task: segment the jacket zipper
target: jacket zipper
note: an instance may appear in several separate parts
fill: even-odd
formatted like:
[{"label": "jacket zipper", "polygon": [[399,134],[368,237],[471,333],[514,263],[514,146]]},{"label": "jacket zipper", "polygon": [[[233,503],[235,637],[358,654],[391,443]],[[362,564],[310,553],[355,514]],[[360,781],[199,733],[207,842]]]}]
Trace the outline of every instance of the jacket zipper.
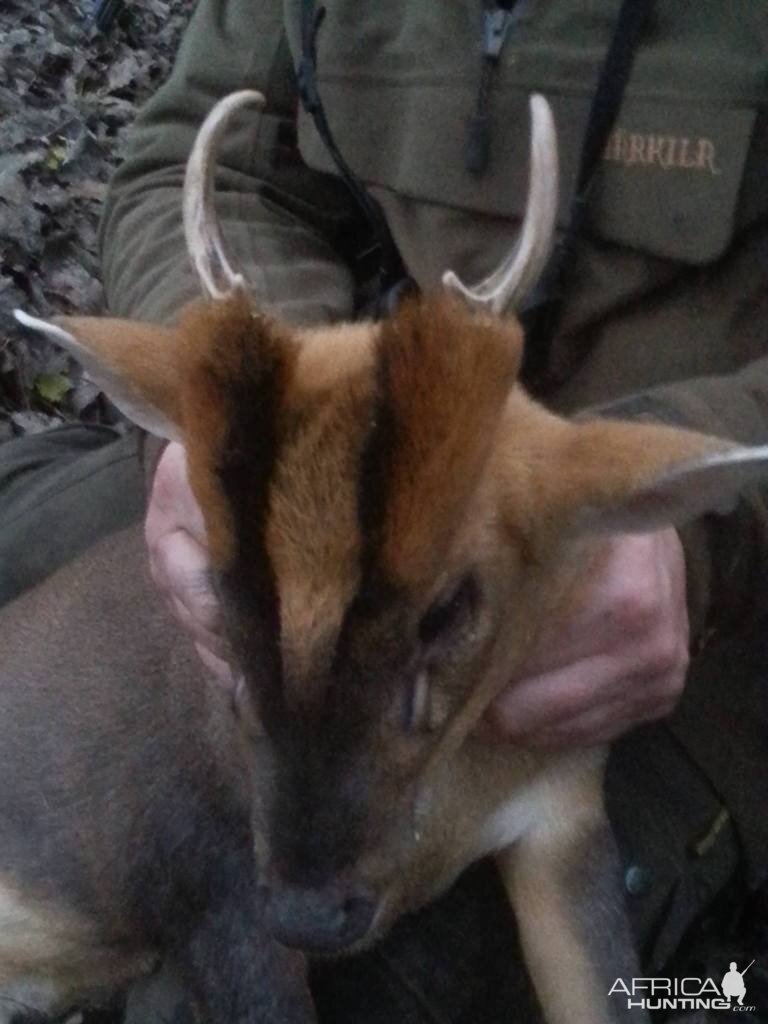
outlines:
[{"label": "jacket zipper", "polygon": [[516,0],[507,0],[506,4],[497,2],[483,11],[483,31],[480,78],[474,111],[469,119],[465,147],[465,168],[473,175],[481,175],[487,168],[490,160],[491,134],[490,104],[492,89],[501,52],[514,19],[512,11]]}]

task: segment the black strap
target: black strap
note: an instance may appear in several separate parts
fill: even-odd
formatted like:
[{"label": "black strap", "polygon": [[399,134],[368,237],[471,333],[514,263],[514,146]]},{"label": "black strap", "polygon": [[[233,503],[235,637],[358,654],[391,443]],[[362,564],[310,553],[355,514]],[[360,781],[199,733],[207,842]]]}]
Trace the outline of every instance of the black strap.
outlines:
[{"label": "black strap", "polygon": [[619,111],[637,47],[653,7],[653,0],[623,0],[612,40],[607,52],[591,107],[581,154],[576,186],[567,226],[528,305],[521,315],[526,332],[526,353],[523,372],[526,379],[540,390],[546,387],[546,372],[553,338],[561,319],[566,291],[576,254],[577,244],[585,226],[588,201],[609,136]]},{"label": "black strap", "polygon": [[302,0],[301,28],[302,38],[302,55],[297,72],[299,93],[304,109],[313,120],[316,129],[333,160],[339,174],[371,227],[372,243],[368,249],[359,255],[358,260],[365,263],[371,260],[379,277],[377,306],[382,305],[385,311],[395,296],[399,296],[412,285],[383,213],[378,205],[344,159],[335,141],[329,126],[317,85],[317,36],[326,12],[324,6],[316,9],[314,0]]}]

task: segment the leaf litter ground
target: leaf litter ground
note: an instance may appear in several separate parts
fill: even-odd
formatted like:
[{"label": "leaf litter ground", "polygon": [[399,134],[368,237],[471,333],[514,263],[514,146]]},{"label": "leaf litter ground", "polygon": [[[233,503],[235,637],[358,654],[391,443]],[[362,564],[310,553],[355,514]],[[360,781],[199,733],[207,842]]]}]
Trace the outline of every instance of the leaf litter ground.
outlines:
[{"label": "leaf litter ground", "polygon": [[103,299],[98,273],[98,222],[107,182],[118,161],[137,108],[168,75],[181,32],[193,6],[191,0],[128,0],[108,32],[100,32],[92,21],[93,0],[4,0],[0,7],[0,441],[75,418],[96,421],[112,418],[113,412],[78,368],[57,349],[19,329],[11,315],[15,306],[42,317],[63,313],[102,311]]}]

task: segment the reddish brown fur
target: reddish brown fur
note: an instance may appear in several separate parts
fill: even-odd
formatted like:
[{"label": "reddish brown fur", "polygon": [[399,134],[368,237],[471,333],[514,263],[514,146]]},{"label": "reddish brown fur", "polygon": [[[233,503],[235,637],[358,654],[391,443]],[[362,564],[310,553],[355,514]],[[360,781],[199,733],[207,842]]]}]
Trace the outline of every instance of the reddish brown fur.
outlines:
[{"label": "reddish brown fur", "polygon": [[326,656],[331,653],[327,643],[335,634],[358,585],[361,541],[357,504],[357,480],[361,452],[372,403],[371,372],[357,372],[342,387],[330,388],[322,394],[292,396],[292,405],[300,412],[296,429],[283,445],[271,487],[267,545],[280,596],[283,656],[287,667],[286,679],[295,683],[295,698],[310,698],[312,678],[319,678],[324,643]]},{"label": "reddish brown fur", "polygon": [[296,350],[292,339],[274,322],[255,311],[244,293],[237,293],[225,301],[196,304],[187,310],[181,322],[180,330],[184,340],[184,372],[181,384],[181,410],[190,484],[203,511],[212,559],[217,568],[228,567],[235,555],[234,521],[217,472],[225,463],[241,410],[234,399],[237,394],[247,394],[251,403],[270,401],[280,405],[295,363]]},{"label": "reddish brown fur", "polygon": [[583,528],[582,513],[586,510],[618,508],[632,493],[643,488],[667,468],[732,446],[727,441],[657,424],[626,423],[602,419],[573,423],[558,417],[532,401],[520,388],[513,389],[492,456],[493,470],[501,488],[500,508],[507,531],[519,549],[523,544],[528,555],[537,560],[546,552],[557,552],[563,535]]},{"label": "reddish brown fur", "polygon": [[[307,377],[297,373],[284,403],[297,426],[283,442],[271,488],[267,543],[280,594],[282,648],[297,697],[311,698],[311,681],[322,677],[322,663],[332,652],[331,642],[360,581],[359,558],[363,541],[358,507],[361,461],[366,440],[374,426],[372,417],[375,386],[388,423],[378,424],[384,431],[384,465],[380,468],[388,477],[382,546],[377,559],[386,573],[411,587],[433,582],[433,566],[444,560],[491,447],[501,411],[520,359],[521,339],[517,326],[475,318],[461,305],[445,296],[412,301],[379,327],[371,325],[348,343],[355,357],[337,349],[333,366]],[[361,357],[361,348],[371,348],[374,358]],[[318,375],[326,382],[317,388]]]},{"label": "reddish brown fur", "polygon": [[[204,512],[214,564],[221,569],[233,559],[235,524],[218,475],[233,429],[233,394],[237,387],[252,394],[260,387],[249,379],[251,358],[275,367],[278,404],[293,427],[281,431],[281,449],[271,484],[267,544],[280,592],[283,654],[292,661],[290,676],[300,681],[316,663],[323,638],[333,636],[358,583],[358,555],[361,543],[357,504],[357,484],[362,448],[369,430],[377,359],[341,360],[321,389],[298,373],[299,345],[275,324],[255,313],[243,295],[223,302],[197,305],[188,310],[181,323],[185,360],[181,405],[191,484]],[[350,343],[375,345],[382,368],[381,399],[394,427],[387,452],[389,481],[380,563],[389,575],[412,588],[431,582],[435,564],[444,557],[492,446],[502,408],[520,361],[522,341],[518,326],[472,316],[458,301],[443,296],[406,303],[393,318]],[[320,529],[323,542],[307,542]]]},{"label": "reddish brown fur", "polygon": [[103,363],[128,382],[147,403],[164,412],[171,422],[180,422],[178,355],[181,338],[178,328],[158,326],[135,321],[112,318],[78,317],[64,317],[53,320],[98,354]]},{"label": "reddish brown fur", "polygon": [[429,581],[473,489],[493,443],[503,405],[518,369],[522,352],[522,334],[518,325],[474,316],[456,301],[443,296],[409,302],[390,320],[383,323],[381,335],[384,400],[391,417],[395,436],[390,467],[385,530],[381,562],[388,575],[415,588]]},{"label": "reddish brown fur", "polygon": [[561,472],[551,476],[568,485],[560,497],[560,507],[572,507],[577,503],[608,508],[616,506],[633,492],[657,477],[668,467],[732,447],[729,442],[676,428],[672,429],[661,425],[621,423],[597,420],[576,425],[562,451],[560,461]]}]

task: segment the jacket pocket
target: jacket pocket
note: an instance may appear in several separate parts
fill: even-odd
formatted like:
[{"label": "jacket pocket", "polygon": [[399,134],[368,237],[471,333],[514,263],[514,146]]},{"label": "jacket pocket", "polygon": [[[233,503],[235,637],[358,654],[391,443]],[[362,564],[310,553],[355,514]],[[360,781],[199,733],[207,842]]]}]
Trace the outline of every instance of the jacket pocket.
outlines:
[{"label": "jacket pocket", "polygon": [[[602,240],[675,261],[701,265],[714,261],[727,247],[736,223],[740,189],[755,124],[756,110],[689,103],[676,105],[628,96],[604,153],[590,199],[588,232]],[[409,198],[483,214],[518,219],[523,213],[527,191],[529,139],[528,92],[508,88],[494,98],[491,164],[480,178],[465,170],[465,132],[474,97],[466,82],[420,82],[418,88],[361,78],[357,81],[328,79],[320,84],[334,134],[344,156],[361,179]],[[592,97],[551,92],[548,96],[556,119],[561,183],[558,221],[561,228],[566,224]],[[313,165],[333,169],[323,144],[304,115],[300,119],[300,144],[306,160]]]},{"label": "jacket pocket", "polygon": [[593,233],[606,240],[674,260],[695,264],[711,263],[723,253],[733,235],[745,166],[755,124],[756,111],[747,109],[718,109],[690,105],[673,106],[631,98],[627,99],[608,142],[596,182],[592,214]]}]

